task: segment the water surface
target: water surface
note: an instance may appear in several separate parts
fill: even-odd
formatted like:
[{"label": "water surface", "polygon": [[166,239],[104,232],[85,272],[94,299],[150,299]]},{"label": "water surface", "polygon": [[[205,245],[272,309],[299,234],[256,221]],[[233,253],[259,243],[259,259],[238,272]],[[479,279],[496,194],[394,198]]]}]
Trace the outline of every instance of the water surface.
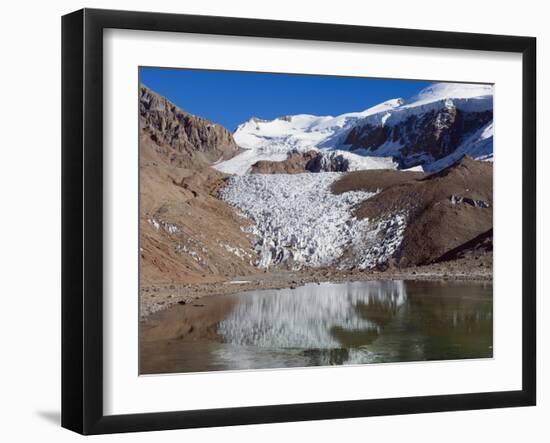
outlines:
[{"label": "water surface", "polygon": [[398,281],[360,281],[360,282],[308,284],[295,289],[259,290],[232,295],[206,297],[193,304],[179,305],[153,315],[141,326],[141,373],[193,372],[376,363],[479,358],[492,358],[492,284],[488,282]]}]

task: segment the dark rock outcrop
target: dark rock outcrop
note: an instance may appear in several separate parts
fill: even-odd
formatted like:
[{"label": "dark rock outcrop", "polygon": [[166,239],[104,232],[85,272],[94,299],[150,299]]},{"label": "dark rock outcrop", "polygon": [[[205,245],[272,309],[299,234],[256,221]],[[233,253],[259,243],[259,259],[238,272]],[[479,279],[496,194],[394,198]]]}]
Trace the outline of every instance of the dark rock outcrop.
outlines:
[{"label": "dark rock outcrop", "polygon": [[292,151],[288,154],[286,159],[282,161],[272,161],[264,160],[256,162],[251,168],[250,174],[276,174],[280,173],[287,174],[294,174],[308,172],[318,173],[319,172],[345,172],[349,170],[349,161],[341,154],[321,152],[312,150],[305,152]]},{"label": "dark rock outcrop", "polygon": [[250,173],[253,174],[296,174],[306,172],[306,165],[319,154],[315,151],[300,152],[293,151],[288,154],[286,159],[282,161],[272,161],[264,160],[256,162],[251,168]]},{"label": "dark rock outcrop", "polygon": [[384,143],[395,143],[401,145],[399,152],[394,158],[403,169],[432,162],[447,156],[456,150],[465,139],[469,135],[483,127],[493,119],[493,111],[473,112],[467,112],[452,106],[445,106],[440,109],[430,111],[420,114],[414,114],[394,125],[381,123],[377,125],[370,123],[360,124],[353,127],[347,135],[344,143],[351,146],[352,150],[361,149],[367,149],[375,153]]},{"label": "dark rock outcrop", "polygon": [[148,136],[166,154],[170,156],[173,163],[183,166],[193,163],[200,162],[210,164],[220,159],[228,160],[241,151],[235,142],[230,132],[221,126],[203,118],[187,113],[163,97],[155,93],[145,86],[141,86],[139,100],[140,126],[140,133]]},{"label": "dark rock outcrop", "polygon": [[344,156],[340,154],[328,153],[320,153],[306,163],[306,169],[311,172],[345,172],[349,170],[349,162]]}]

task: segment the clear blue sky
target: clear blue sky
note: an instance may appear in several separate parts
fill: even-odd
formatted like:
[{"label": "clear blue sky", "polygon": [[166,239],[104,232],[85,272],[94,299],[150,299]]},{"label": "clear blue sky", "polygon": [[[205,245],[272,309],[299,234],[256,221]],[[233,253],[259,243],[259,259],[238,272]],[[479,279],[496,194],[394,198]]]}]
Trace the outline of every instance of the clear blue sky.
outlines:
[{"label": "clear blue sky", "polygon": [[140,82],[156,92],[164,96],[184,110],[222,125],[232,132],[241,123],[253,116],[265,119],[272,119],[280,116],[297,114],[336,115],[348,112],[361,111],[386,100],[399,97],[407,99],[431,83],[423,81],[358,78],[281,74],[158,68],[142,67],[140,71]]}]

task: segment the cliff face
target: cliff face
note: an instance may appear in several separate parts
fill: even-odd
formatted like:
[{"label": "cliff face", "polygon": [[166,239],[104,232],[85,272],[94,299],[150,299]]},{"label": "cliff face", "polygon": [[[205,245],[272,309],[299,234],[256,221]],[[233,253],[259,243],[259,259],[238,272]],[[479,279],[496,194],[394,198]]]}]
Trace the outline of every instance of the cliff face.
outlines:
[{"label": "cliff face", "polygon": [[422,114],[414,114],[394,124],[386,124],[382,122],[378,124],[368,123],[358,125],[350,130],[344,143],[351,146],[351,150],[362,148],[369,150],[374,156],[380,148],[394,145],[400,148],[393,153],[400,166],[406,168],[420,164],[432,163],[454,153],[468,137],[483,128],[493,120],[493,110],[487,110],[479,112],[469,112],[447,105],[439,109],[431,110]]},{"label": "cliff face", "polygon": [[198,163],[210,164],[221,159],[227,160],[239,153],[239,149],[230,132],[221,126],[210,121],[183,111],[165,98],[141,85],[139,101],[140,123],[140,131],[147,136],[166,154],[170,157],[172,161],[181,166]]}]

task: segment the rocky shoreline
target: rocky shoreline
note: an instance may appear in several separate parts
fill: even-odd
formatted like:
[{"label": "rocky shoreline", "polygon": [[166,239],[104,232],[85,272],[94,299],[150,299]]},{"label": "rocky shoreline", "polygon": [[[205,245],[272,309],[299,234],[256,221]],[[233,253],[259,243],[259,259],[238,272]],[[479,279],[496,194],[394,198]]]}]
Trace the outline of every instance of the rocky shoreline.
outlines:
[{"label": "rocky shoreline", "polygon": [[492,254],[486,254],[481,256],[471,257],[423,266],[409,267],[404,269],[390,268],[384,271],[374,270],[336,270],[332,268],[319,268],[296,271],[262,272],[221,281],[192,284],[159,284],[140,287],[140,317],[143,321],[151,314],[171,307],[177,304],[183,305],[192,303],[204,297],[226,295],[260,289],[271,289],[294,288],[311,283],[380,280],[428,280],[493,281]]}]

